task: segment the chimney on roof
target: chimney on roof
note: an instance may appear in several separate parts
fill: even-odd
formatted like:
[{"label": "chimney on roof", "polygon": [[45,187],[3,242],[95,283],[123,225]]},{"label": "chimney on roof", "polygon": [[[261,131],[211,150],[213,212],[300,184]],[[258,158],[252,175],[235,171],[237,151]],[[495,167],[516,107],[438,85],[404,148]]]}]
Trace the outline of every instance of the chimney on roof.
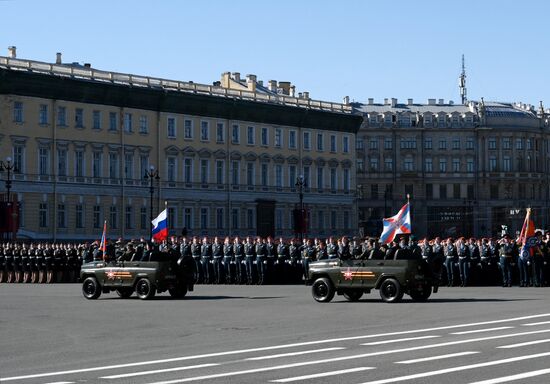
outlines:
[{"label": "chimney on roof", "polygon": [[282,90],[282,94],[287,95],[291,94],[290,93],[290,91],[291,83],[286,81],[281,81],[278,83],[278,87]]},{"label": "chimney on roof", "polygon": [[449,105],[454,105],[454,101],[453,100],[449,100]]},{"label": "chimney on roof", "polygon": [[263,87],[263,80],[258,80],[257,83],[258,85]]},{"label": "chimney on roof", "polygon": [[298,93],[298,98],[301,99],[303,98],[303,93],[301,92]]},{"label": "chimney on roof", "polygon": [[291,97],[295,97],[296,93],[296,90],[294,85],[293,84],[290,88],[290,95]]},{"label": "chimney on roof", "polygon": [[436,99],[431,98],[429,99],[428,100],[428,105],[435,105],[436,103]]},{"label": "chimney on roof", "polygon": [[303,93],[303,98],[306,99],[310,99],[309,94],[309,92],[305,91]]},{"label": "chimney on roof", "polygon": [[444,105],[444,99],[439,99],[439,105]]},{"label": "chimney on roof", "polygon": [[221,82],[221,86],[224,88],[230,88],[230,79],[231,75],[230,72],[224,72],[223,74],[222,72]]},{"label": "chimney on roof", "polygon": [[269,80],[268,83],[268,89],[272,92],[277,93],[277,81],[275,80]]},{"label": "chimney on roof", "polygon": [[91,63],[84,63],[84,67],[87,68],[91,68]]},{"label": "chimney on roof", "polygon": [[343,104],[348,105],[349,105],[350,101],[350,100],[349,96],[345,96],[343,99]]},{"label": "chimney on roof", "polygon": [[241,81],[240,77],[240,73],[238,72],[234,72],[233,75],[233,80],[237,82],[240,82]]},{"label": "chimney on roof", "polygon": [[388,98],[384,98],[384,105],[388,105],[389,103],[388,102]]},{"label": "chimney on roof", "polygon": [[368,105],[373,105],[374,103],[374,98],[368,98]]},{"label": "chimney on roof", "polygon": [[397,103],[398,99],[397,101],[397,98],[391,98],[391,105],[392,107],[396,107]]},{"label": "chimney on roof", "polygon": [[410,97],[407,101],[407,103],[409,106],[413,105],[413,99],[411,98]]},{"label": "chimney on roof", "polygon": [[9,46],[8,49],[8,57],[11,58],[15,59],[16,57],[16,46]]},{"label": "chimney on roof", "polygon": [[257,79],[256,75],[251,74],[247,74],[249,75],[246,75],[247,82],[247,86],[248,90],[252,92],[256,92]]},{"label": "chimney on roof", "polygon": [[62,64],[62,54],[61,52],[57,52],[56,55],[56,64]]}]

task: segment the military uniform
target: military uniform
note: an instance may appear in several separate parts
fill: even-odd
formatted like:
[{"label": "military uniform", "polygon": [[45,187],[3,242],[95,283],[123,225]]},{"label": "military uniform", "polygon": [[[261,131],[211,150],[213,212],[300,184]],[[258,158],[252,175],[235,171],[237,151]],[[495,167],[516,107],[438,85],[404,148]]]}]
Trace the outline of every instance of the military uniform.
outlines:
[{"label": "military uniform", "polygon": [[469,272],[469,249],[467,245],[460,241],[456,246],[456,251],[458,258],[458,263],[461,282],[462,288],[468,284]]},{"label": "military uniform", "polygon": [[246,274],[246,267],[244,267],[245,258],[245,254],[244,245],[239,241],[235,240],[233,244],[233,250],[235,261],[235,283],[239,284],[243,283],[243,279]]},{"label": "military uniform", "polygon": [[191,254],[195,263],[197,274],[196,272],[195,282],[196,284],[204,282],[204,274],[202,269],[201,258],[201,245],[195,240],[194,239],[190,246]]},{"label": "military uniform", "polygon": [[203,283],[206,284],[212,283],[210,271],[210,264],[212,256],[212,247],[206,240],[201,247],[201,267],[203,279]]},{"label": "military uniform", "polygon": [[288,282],[288,264],[287,264],[289,257],[289,249],[288,245],[284,243],[281,238],[277,246],[277,250],[276,275],[280,282],[284,283]]},{"label": "military uniform", "polygon": [[452,242],[449,242],[444,246],[443,251],[445,258],[444,264],[446,269],[447,275],[447,284],[450,288],[454,283],[454,272],[455,254],[456,250]]},{"label": "military uniform", "polygon": [[266,277],[266,270],[267,248],[265,243],[261,241],[257,241],[255,246],[256,258],[256,265],[258,273],[258,285],[264,284],[267,282]]},{"label": "military uniform", "polygon": [[220,284],[223,280],[224,275],[222,262],[223,254],[223,246],[220,242],[215,241],[212,245],[213,268],[214,274],[214,284]]},{"label": "military uniform", "polygon": [[230,242],[225,242],[223,246],[223,263],[225,278],[225,282],[230,285],[233,281],[232,266],[234,256],[233,251],[233,246]]},{"label": "military uniform", "polygon": [[502,274],[502,285],[505,287],[511,287],[512,283],[512,263],[514,255],[514,246],[511,242],[506,242],[501,245],[499,250],[500,260],[500,266]]},{"label": "military uniform", "polygon": [[254,272],[255,250],[255,246],[253,242],[247,241],[244,245],[245,259],[245,263],[247,279],[247,284],[253,284]]}]

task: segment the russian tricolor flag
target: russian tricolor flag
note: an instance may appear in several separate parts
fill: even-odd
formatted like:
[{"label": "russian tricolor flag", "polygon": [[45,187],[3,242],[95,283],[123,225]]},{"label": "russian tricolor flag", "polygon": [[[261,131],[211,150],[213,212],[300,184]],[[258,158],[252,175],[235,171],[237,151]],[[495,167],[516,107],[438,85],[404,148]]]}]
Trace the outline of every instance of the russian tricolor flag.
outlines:
[{"label": "russian tricolor flag", "polygon": [[383,231],[380,238],[381,243],[386,244],[392,242],[397,234],[411,234],[410,203],[406,203],[395,216],[388,218],[383,218]]},{"label": "russian tricolor flag", "polygon": [[165,208],[152,222],[153,226],[152,233],[152,240],[160,242],[167,239],[168,235],[167,220],[167,211]]}]

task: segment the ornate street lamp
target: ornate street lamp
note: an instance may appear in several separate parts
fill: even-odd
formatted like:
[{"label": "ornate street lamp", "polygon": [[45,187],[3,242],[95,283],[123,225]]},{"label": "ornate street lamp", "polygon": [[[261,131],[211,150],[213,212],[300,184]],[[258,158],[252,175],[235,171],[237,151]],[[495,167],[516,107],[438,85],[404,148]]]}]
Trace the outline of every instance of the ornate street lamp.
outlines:
[{"label": "ornate street lamp", "polygon": [[[11,192],[10,194],[12,183],[12,179],[13,173],[19,172],[16,166],[12,161],[12,158],[8,156],[5,161],[0,160],[0,172],[6,172],[5,186],[6,190],[6,195],[7,193],[6,199],[8,210],[11,205]],[[15,229],[13,226],[14,220],[18,213],[12,208],[12,213],[8,215],[8,228],[14,231],[15,236]]]},{"label": "ornate street lamp", "polygon": [[149,219],[150,225],[150,232],[149,236],[151,236],[153,227],[152,221],[153,219],[153,201],[154,189],[155,189],[154,185],[154,181],[155,181],[159,182],[160,178],[158,170],[152,165],[150,165],[150,169],[146,172],[144,176],[144,180],[149,181],[150,204],[150,215]]}]

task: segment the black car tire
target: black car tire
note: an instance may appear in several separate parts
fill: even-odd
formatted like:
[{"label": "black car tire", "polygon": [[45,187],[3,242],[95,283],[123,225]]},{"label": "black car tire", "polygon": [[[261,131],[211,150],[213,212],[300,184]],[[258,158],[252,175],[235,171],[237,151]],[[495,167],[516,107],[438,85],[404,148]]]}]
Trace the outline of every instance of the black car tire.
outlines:
[{"label": "black car tire", "polygon": [[129,288],[125,287],[126,288],[120,288],[116,289],[118,296],[124,299],[126,299],[130,297],[133,294],[134,290],[133,288]]},{"label": "black car tire", "polygon": [[82,287],[82,290],[84,297],[90,300],[93,300],[98,298],[101,294],[101,288],[96,278],[94,277],[89,277],[84,280]]},{"label": "black car tire", "polygon": [[156,288],[154,286],[150,281],[148,278],[142,278],[136,283],[136,287],[135,290],[138,297],[139,298],[143,300],[147,300],[152,298],[154,297],[156,292]]},{"label": "black car tire", "polygon": [[353,302],[359,301],[363,294],[364,293],[360,290],[358,290],[352,289],[354,290],[349,289],[351,290],[346,290],[343,294],[343,295],[348,301]]},{"label": "black car tire", "polygon": [[333,298],[335,294],[335,290],[333,284],[328,278],[324,277],[322,278],[318,278],[312,285],[312,296],[317,302],[326,303],[330,302]]},{"label": "black car tire", "polygon": [[400,284],[396,279],[392,278],[388,278],[383,281],[380,287],[380,295],[383,301],[389,303],[393,303],[401,301],[404,293],[402,288]]},{"label": "black car tire", "polygon": [[411,289],[409,294],[411,297],[413,301],[415,301],[422,302],[427,301],[430,296],[432,291],[432,287],[428,285],[426,285],[422,290],[412,289]]},{"label": "black car tire", "polygon": [[171,296],[172,297],[176,299],[180,299],[185,297],[187,293],[187,286],[183,284],[180,284],[173,288],[169,288],[169,293]]}]

